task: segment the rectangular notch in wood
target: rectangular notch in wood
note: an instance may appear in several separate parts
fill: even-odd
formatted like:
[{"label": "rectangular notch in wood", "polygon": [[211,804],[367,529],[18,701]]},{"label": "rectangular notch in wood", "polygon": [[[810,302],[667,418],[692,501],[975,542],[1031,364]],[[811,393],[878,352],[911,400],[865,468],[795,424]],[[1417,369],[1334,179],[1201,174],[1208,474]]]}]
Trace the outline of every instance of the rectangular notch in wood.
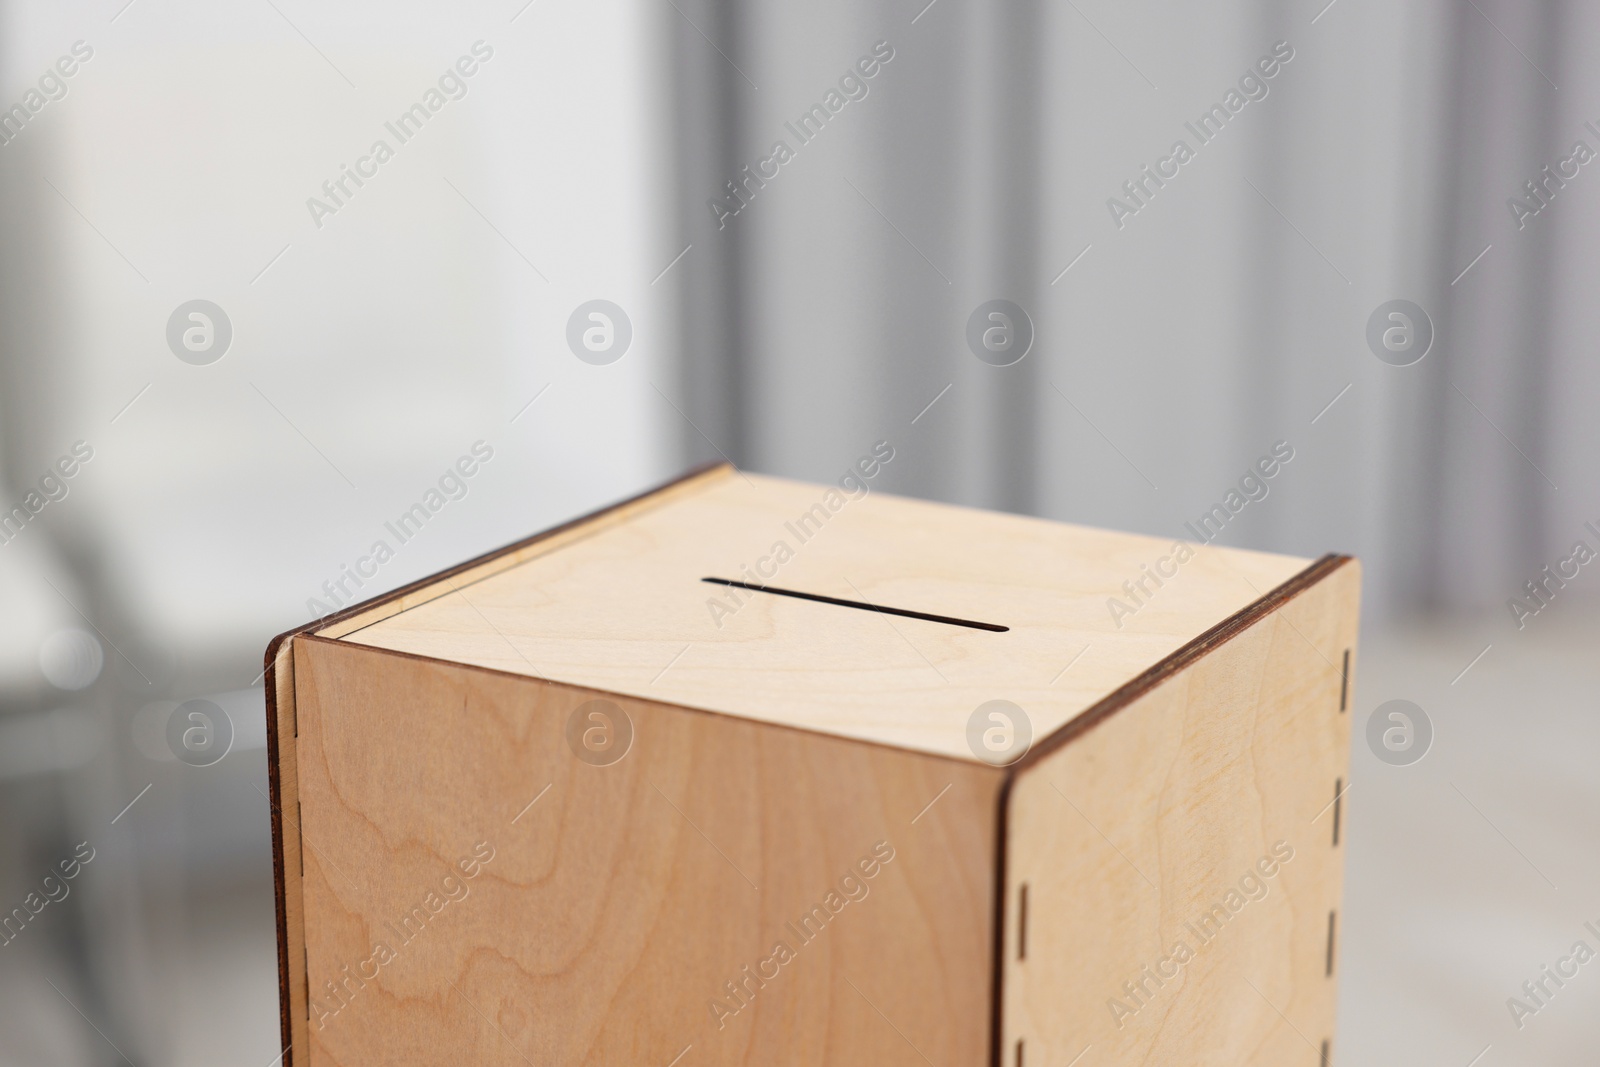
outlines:
[{"label": "rectangular notch in wood", "polygon": [[1325,976],[1329,977],[1333,976],[1336,933],[1336,911],[1330,910],[1328,922],[1328,931]]},{"label": "rectangular notch in wood", "polygon": [[1335,796],[1333,801],[1332,824],[1332,847],[1338,848],[1340,839],[1340,827],[1343,785],[1342,778],[1336,778],[1335,785]]},{"label": "rectangular notch in wood", "polygon": [[1018,960],[1026,960],[1027,938],[1028,902],[1028,885],[1024,882],[1019,888]]},{"label": "rectangular notch in wood", "polygon": [[1341,675],[1341,688],[1339,708],[1340,713],[1346,712],[1347,705],[1349,684],[1350,650],[1346,649],[1343,653]]}]

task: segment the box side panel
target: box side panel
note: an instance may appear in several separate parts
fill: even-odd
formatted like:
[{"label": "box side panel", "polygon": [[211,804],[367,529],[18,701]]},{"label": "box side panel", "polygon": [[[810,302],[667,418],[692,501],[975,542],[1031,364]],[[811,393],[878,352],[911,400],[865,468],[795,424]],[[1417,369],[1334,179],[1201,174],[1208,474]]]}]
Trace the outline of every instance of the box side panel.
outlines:
[{"label": "box side panel", "polygon": [[305,841],[304,925],[310,986],[307,1019],[311,1065],[669,1063],[689,1049],[695,1064],[973,1064],[987,1062],[991,1016],[991,944],[998,770],[318,638],[296,639],[300,793]]},{"label": "box side panel", "polygon": [[1008,798],[1000,1038],[1001,1064],[1068,1063],[1090,1046],[1095,1064],[1325,1065],[1334,1029],[1337,913],[1341,893],[1343,844],[1336,795],[1349,781],[1348,663],[1354,663],[1360,570],[1352,560],[1018,774]]}]

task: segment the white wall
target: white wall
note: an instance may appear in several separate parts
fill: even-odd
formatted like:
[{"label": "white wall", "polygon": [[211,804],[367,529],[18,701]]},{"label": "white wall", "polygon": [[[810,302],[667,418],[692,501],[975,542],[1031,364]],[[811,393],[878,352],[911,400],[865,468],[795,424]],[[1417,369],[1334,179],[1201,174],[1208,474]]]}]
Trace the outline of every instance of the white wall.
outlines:
[{"label": "white wall", "polygon": [[[135,4],[123,11],[9,5],[0,99],[12,102],[78,39],[93,48],[62,99],[47,105],[0,154],[8,266],[5,468],[15,497],[77,439],[90,442],[95,458],[15,544],[0,546],[0,573],[21,568],[22,551],[56,537],[76,550],[97,598],[115,605],[129,641],[160,657],[227,657],[253,677],[267,636],[307,617],[306,600],[383,536],[382,522],[407,509],[476,440],[488,442],[495,457],[361,593],[365,597],[643,487],[678,467],[662,425],[677,416],[648,383],[671,392],[673,309],[650,282],[675,254],[652,221],[667,167],[651,80],[650,20],[629,0],[592,4],[339,5],[277,5]],[[614,366],[587,366],[569,352],[563,335],[572,308],[597,296],[621,304],[635,325],[631,350]],[[170,313],[197,296],[219,303],[233,323],[232,348],[213,366],[191,366],[174,357],[163,336]],[[494,53],[413,140],[403,145],[384,128],[480,39]],[[315,225],[305,202],[381,137],[397,151],[338,212]],[[546,385],[549,390],[513,424],[512,417]]]},{"label": "white wall", "polygon": [[[94,868],[0,960],[0,1061],[85,1063],[111,1051],[85,1018],[138,1062],[269,1061],[278,1041],[260,662],[268,638],[315,615],[308,601],[383,538],[396,554],[347,599],[373,595],[647,487],[679,470],[676,345],[670,280],[650,284],[678,252],[657,222],[671,169],[652,37],[659,12],[640,1],[318,5],[289,0],[233,5],[118,1],[90,6],[0,3],[0,108],[16,103],[77,40],[94,53],[0,152],[0,508],[19,501],[80,440],[94,455],[0,553],[0,893],[19,901],[33,873],[80,839],[97,848]],[[234,748],[214,767],[185,767],[166,750],[163,725],[176,700],[207,696],[235,721]],[[582,363],[565,341],[569,314],[596,297],[621,305],[633,322],[632,346],[617,363]],[[232,344],[218,362],[191,366],[168,349],[167,322],[178,305],[200,297],[221,306],[233,326]],[[66,691],[45,681],[40,648],[65,627],[99,644],[105,669],[91,689]],[[494,52],[407,144],[384,129],[479,40]],[[480,440],[494,455],[405,545],[383,525],[418,502]],[[305,202],[381,137],[395,153],[319,228]]]}]

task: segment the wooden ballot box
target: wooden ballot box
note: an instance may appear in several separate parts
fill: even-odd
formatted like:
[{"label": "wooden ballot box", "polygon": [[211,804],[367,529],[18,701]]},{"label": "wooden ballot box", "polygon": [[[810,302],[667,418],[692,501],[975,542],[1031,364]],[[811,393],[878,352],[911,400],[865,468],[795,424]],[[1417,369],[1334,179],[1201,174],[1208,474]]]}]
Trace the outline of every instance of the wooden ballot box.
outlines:
[{"label": "wooden ballot box", "polygon": [[715,467],[276,638],[266,656],[284,1043],[293,1067],[424,1064],[524,1065],[1045,1067],[1169,1064],[1321,1067],[1331,1061],[1348,743],[1360,569],[1350,558],[1299,559],[895,498],[872,488],[871,456],[835,485],[810,485]]}]

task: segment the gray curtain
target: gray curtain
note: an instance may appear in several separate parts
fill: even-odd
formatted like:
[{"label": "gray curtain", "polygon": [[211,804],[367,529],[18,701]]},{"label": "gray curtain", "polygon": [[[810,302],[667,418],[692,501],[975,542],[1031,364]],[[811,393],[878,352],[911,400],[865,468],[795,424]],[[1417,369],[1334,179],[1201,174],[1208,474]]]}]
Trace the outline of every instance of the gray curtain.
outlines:
[{"label": "gray curtain", "polygon": [[[693,425],[682,428],[691,455],[714,458],[719,451],[752,468],[818,478],[831,478],[880,439],[894,444],[893,485],[920,496],[956,496],[995,507],[1026,511],[1038,507],[1033,406],[1036,371],[1027,361],[1003,373],[952,347],[973,305],[996,296],[1035,306],[1039,140],[1037,7],[1029,2],[993,12],[942,0],[925,11],[839,4],[803,8],[683,2],[676,37],[684,244],[695,243],[683,276],[684,390]],[[866,96],[849,102],[804,144],[789,128],[876,47],[893,55],[864,83]],[[725,182],[770,153],[777,139],[795,149],[795,157],[722,226],[706,201],[727,198]],[[917,417],[948,385],[950,389],[927,414]]]},{"label": "gray curtain", "polygon": [[[689,453],[792,476],[827,479],[880,438],[897,448],[883,485],[897,492],[1177,537],[1280,440],[1296,451],[1266,499],[1246,507],[1218,540],[1303,555],[1353,550],[1367,562],[1367,605],[1379,613],[1498,608],[1583,533],[1584,501],[1594,501],[1596,438],[1580,398],[1596,396],[1596,368],[1583,348],[1590,312],[1577,281],[1591,269],[1581,243],[1593,220],[1589,167],[1520,232],[1505,201],[1581,136],[1600,151],[1579,107],[1598,16],[1573,4],[1420,4],[1393,10],[1353,4],[1237,3],[1154,16],[1100,3],[825,5],[798,8],[676,0],[670,51],[676,76],[682,245],[694,244],[677,281],[683,311],[682,438]],[[891,43],[895,58],[721,228],[708,204],[772,145],[877,40]],[[1279,41],[1295,55],[1197,156],[1119,228],[1106,203],[1153,162]],[[981,364],[963,340],[967,315],[993,297],[1019,303],[1034,321],[1034,349],[1014,367]],[[1386,366],[1366,346],[1368,315],[1396,297],[1420,303],[1435,326],[1432,350],[1413,367]]]}]

